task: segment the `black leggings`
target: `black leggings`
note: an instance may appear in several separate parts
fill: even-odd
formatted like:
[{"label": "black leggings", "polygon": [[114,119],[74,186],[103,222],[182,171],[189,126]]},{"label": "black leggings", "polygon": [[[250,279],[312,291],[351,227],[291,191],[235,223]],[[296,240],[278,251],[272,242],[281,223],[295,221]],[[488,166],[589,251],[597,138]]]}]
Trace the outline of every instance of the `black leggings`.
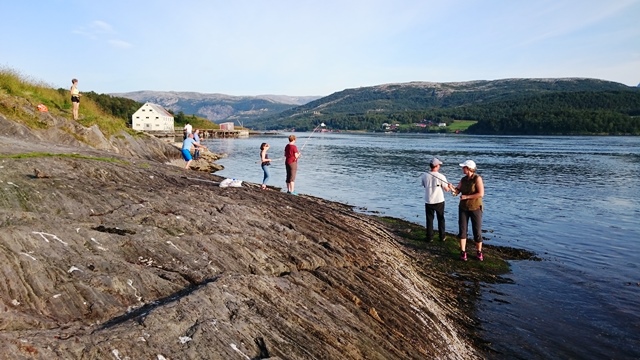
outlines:
[{"label": "black leggings", "polygon": [[459,218],[459,233],[458,235],[460,239],[466,239],[468,230],[468,220],[471,218],[472,230],[474,237],[474,241],[477,243],[482,242],[482,218],[483,212],[482,208],[475,210],[463,210],[459,208],[458,214]]}]

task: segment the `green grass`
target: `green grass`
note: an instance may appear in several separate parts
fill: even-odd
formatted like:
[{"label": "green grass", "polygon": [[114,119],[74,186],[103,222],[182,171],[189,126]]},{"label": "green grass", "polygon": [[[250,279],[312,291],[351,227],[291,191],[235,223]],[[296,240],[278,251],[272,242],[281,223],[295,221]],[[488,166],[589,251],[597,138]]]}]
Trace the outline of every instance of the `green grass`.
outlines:
[{"label": "green grass", "polygon": [[[71,120],[71,104],[69,91],[64,89],[55,89],[50,85],[38,80],[27,77],[14,70],[6,68],[0,68],[0,110],[31,128],[40,129],[47,128],[47,123],[40,119],[41,115],[36,109],[38,104],[46,105],[51,115],[65,117]],[[97,125],[103,133],[108,137],[122,131],[126,131],[130,133],[136,133],[128,128],[124,120],[105,114],[96,103],[87,98],[82,98],[79,112],[80,118],[79,123],[86,127]],[[71,79],[69,79],[69,88],[71,85]]]},{"label": "green grass", "polygon": [[447,127],[450,133],[451,132],[456,132],[454,131],[458,130],[461,132],[465,131],[468,128],[472,125],[476,123],[477,123],[477,121],[467,120],[455,120]]},{"label": "green grass", "polygon": [[56,157],[65,158],[84,159],[107,162],[112,163],[129,164],[129,162],[122,160],[114,158],[104,157],[97,157],[89,156],[73,153],[68,154],[64,153],[52,153],[34,152],[29,153],[11,154],[0,154],[0,159],[26,159],[33,158]]},{"label": "green grass", "polygon": [[385,224],[397,235],[406,240],[406,245],[419,251],[429,253],[433,255],[433,260],[432,265],[445,272],[460,272],[476,274],[477,278],[484,278],[485,276],[507,274],[510,270],[510,268],[502,248],[494,246],[485,246],[483,249],[485,256],[484,261],[480,262],[475,259],[474,241],[470,239],[467,242],[467,252],[469,256],[469,261],[465,262],[459,260],[460,252],[459,241],[455,235],[447,234],[445,242],[441,241],[436,234],[433,242],[428,243],[424,241],[426,234],[426,230],[424,226],[413,223],[400,219],[389,217],[378,217]]},{"label": "green grass", "polygon": [[[205,118],[200,117],[193,115],[188,115],[185,119],[192,125],[193,129],[219,129],[219,125]],[[179,120],[175,120],[174,130],[178,133],[182,133],[186,122],[182,122]]]}]

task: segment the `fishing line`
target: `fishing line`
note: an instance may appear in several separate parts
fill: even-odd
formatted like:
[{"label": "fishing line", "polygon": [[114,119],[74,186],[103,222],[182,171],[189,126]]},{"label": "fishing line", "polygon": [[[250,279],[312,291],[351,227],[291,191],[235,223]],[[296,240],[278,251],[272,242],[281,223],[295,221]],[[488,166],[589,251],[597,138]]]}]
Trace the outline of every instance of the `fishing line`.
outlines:
[{"label": "fishing line", "polygon": [[[326,125],[322,122],[316,127],[305,141],[303,145],[300,150],[303,150],[309,140],[314,133],[321,127],[325,127]],[[281,157],[279,158],[271,159],[271,163],[273,163],[277,161],[285,159],[283,158],[285,157]],[[254,163],[261,163],[261,161],[257,161]]]},{"label": "fishing line", "polygon": [[[430,175],[435,178],[453,187],[452,194],[453,197],[457,196],[459,192],[457,190],[457,185],[454,184],[447,181],[445,181],[430,172],[424,172],[424,174],[426,174]],[[422,177],[422,173],[419,177],[421,178]]]},{"label": "fishing line", "polygon": [[[442,180],[440,177],[438,177],[430,172],[424,172],[424,174],[427,174],[434,177],[439,180],[445,183],[450,185],[455,186],[454,184],[447,181]],[[421,174],[417,177],[422,177],[422,174]]]},{"label": "fishing line", "polygon": [[320,127],[325,127],[326,125],[322,122],[316,127],[306,140],[301,149],[302,151],[311,137],[317,130]]}]

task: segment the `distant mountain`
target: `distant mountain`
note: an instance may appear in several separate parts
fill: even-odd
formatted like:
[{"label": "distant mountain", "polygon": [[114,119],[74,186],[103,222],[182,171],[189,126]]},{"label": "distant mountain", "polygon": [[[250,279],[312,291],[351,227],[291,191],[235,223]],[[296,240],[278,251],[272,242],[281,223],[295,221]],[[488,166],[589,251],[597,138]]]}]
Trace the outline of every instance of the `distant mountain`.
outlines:
[{"label": "distant mountain", "polygon": [[235,96],[220,94],[211,94],[192,92],[184,92],[140,91],[123,93],[113,93],[109,95],[135,100],[142,103],[149,102],[158,104],[177,113],[181,111],[187,115],[194,114],[204,117],[214,122],[237,121],[242,122],[275,114],[299,105],[303,105],[321,97],[317,96],[299,96],[271,95],[249,96]]},{"label": "distant mountain", "polygon": [[[417,82],[386,84],[376,86],[347,89],[265,118],[250,121],[245,125],[268,129],[296,128],[298,130],[310,130],[323,121],[335,129],[366,130],[377,130],[383,122],[413,123],[425,118],[442,120],[461,119],[469,119],[478,121],[495,119],[499,116],[506,117],[510,116],[508,110],[516,111],[539,110],[545,107],[545,102],[552,101],[558,111],[574,111],[599,110],[598,100],[604,92],[608,92],[607,98],[619,108],[606,110],[634,114],[638,107],[637,100],[638,88],[604,80],[581,78],[550,78],[548,79],[509,79],[443,83],[427,82]],[[579,94],[553,99],[541,97],[553,94]],[[621,97],[625,97],[621,103],[616,100]],[[506,110],[502,105],[509,106]]]}]

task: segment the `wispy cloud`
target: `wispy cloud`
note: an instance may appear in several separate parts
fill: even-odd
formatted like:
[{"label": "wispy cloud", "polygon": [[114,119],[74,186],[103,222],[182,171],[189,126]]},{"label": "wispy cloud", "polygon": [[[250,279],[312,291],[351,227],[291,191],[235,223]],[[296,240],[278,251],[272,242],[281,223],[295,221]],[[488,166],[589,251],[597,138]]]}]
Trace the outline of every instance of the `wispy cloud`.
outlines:
[{"label": "wispy cloud", "polygon": [[91,29],[96,33],[113,33],[114,31],[111,25],[103,21],[99,20],[94,20],[90,25],[90,29]]},{"label": "wispy cloud", "polygon": [[122,40],[114,39],[112,39],[107,42],[112,46],[112,47],[124,49],[132,48],[134,46],[130,43]]},{"label": "wispy cloud", "polygon": [[72,31],[75,34],[77,34],[93,40],[99,39],[101,35],[115,33],[111,25],[103,21],[99,20],[95,20],[87,25],[82,26]]},{"label": "wispy cloud", "polygon": [[546,19],[547,26],[543,27],[549,30],[533,36],[520,44],[524,46],[554,38],[561,37],[581,30],[602,22],[625,12],[629,7],[633,6],[636,0],[626,0],[612,3],[603,2],[598,6],[569,5],[560,3],[549,7],[536,15],[541,19]]}]

